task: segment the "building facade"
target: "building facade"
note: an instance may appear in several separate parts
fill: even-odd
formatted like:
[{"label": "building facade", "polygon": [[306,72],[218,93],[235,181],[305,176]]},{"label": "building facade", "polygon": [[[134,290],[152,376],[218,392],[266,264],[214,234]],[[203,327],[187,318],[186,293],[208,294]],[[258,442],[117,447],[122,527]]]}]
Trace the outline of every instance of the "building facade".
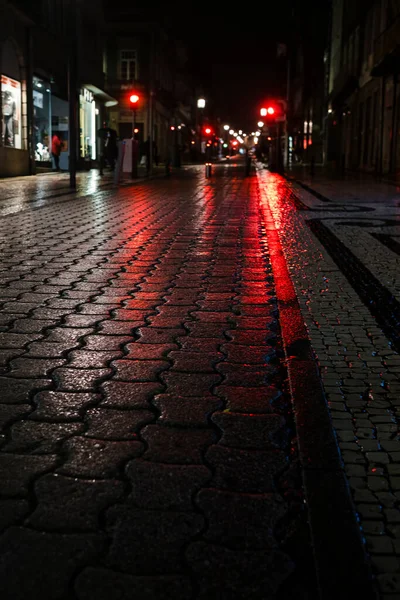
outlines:
[{"label": "building facade", "polygon": [[327,161],[342,171],[346,169],[366,171],[379,175],[395,176],[400,172],[399,121],[399,102],[398,73],[400,66],[400,0],[351,0],[333,0],[329,52],[328,126],[327,147]]},{"label": "building facade", "polygon": [[288,155],[287,164],[289,168],[297,164],[321,164],[324,160],[324,146],[325,124],[324,120],[326,99],[325,90],[325,49],[327,44],[328,34],[329,11],[325,2],[317,4],[309,0],[293,0],[292,11],[288,18],[289,28],[288,43],[283,46],[284,50],[278,60],[287,70],[287,130],[288,142],[287,147]]},{"label": "building facade", "polygon": [[[188,153],[192,128],[194,109],[194,94],[185,72],[187,58],[185,48],[172,37],[160,23],[150,19],[141,11],[137,14],[134,8],[124,6],[119,8],[112,2],[106,14],[106,40],[104,57],[105,87],[107,92],[118,100],[118,105],[110,108],[108,112],[109,126],[116,131],[120,139],[130,139],[134,128],[136,138],[139,142],[139,151],[142,156],[145,143],[150,137],[154,143],[154,157],[160,161],[171,160],[176,162],[184,150]],[[136,108],[133,112],[129,99],[134,92],[140,97]]]},{"label": "building facade", "polygon": [[[104,91],[103,58],[103,15],[100,3],[95,0],[36,0],[0,0],[0,42],[1,110],[2,134],[0,142],[0,176],[26,175],[53,169],[55,165],[52,155],[52,138],[57,134],[61,140],[60,168],[67,171],[69,167],[70,143],[70,103],[76,102],[76,152],[79,168],[89,168],[97,164],[99,151],[97,134],[107,107],[117,102]],[[68,83],[68,67],[71,55],[75,55],[77,70],[70,98]]]}]

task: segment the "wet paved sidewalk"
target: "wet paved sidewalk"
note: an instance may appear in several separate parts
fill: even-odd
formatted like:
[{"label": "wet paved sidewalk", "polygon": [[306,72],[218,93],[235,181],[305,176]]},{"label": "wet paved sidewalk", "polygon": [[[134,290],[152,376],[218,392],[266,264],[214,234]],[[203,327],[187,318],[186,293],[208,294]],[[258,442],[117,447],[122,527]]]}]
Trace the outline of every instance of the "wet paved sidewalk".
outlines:
[{"label": "wet paved sidewalk", "polygon": [[[115,188],[114,179],[114,173],[107,168],[101,176],[98,169],[78,172],[76,178],[76,190],[72,191],[69,185],[69,172],[55,172],[43,173],[33,176],[0,179],[0,217],[18,213],[26,209],[41,208],[49,199],[53,203],[67,201],[77,196],[83,197],[106,189]],[[153,167],[152,177],[165,176],[165,166]],[[139,167],[136,183],[147,180],[145,168]],[[125,174],[120,178],[120,187],[132,184],[132,179]]]},{"label": "wet paved sidewalk", "polygon": [[260,171],[261,193],[268,200],[283,247],[284,253],[318,364],[342,458],[365,543],[378,584],[381,600],[400,598],[400,446],[398,409],[400,404],[400,192],[394,186],[369,182],[351,181],[342,182],[319,179],[303,181],[307,188]]},{"label": "wet paved sidewalk", "polygon": [[233,167],[219,167],[212,180],[205,180],[201,169],[188,170],[170,180],[156,180],[120,190],[105,189],[91,193],[90,186],[66,202],[48,197],[22,205],[0,221],[0,411],[2,430],[0,453],[1,493],[0,510],[0,590],[3,600],[34,599],[114,600],[193,599],[315,599],[315,585],[298,456],[268,246],[263,227],[258,178],[245,178]]}]

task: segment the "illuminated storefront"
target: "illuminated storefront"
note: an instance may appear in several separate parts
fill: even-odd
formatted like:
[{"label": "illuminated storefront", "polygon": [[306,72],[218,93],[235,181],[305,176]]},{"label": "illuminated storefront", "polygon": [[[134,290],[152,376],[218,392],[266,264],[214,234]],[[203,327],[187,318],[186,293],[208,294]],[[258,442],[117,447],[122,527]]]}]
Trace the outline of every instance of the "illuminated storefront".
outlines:
[{"label": "illuminated storefront", "polygon": [[2,145],[6,147],[18,149],[22,149],[22,143],[21,130],[22,126],[21,117],[21,82],[1,74],[2,114]]},{"label": "illuminated storefront", "polygon": [[33,79],[33,124],[35,161],[42,165],[51,165],[51,150],[52,128],[51,93],[51,89],[50,84],[35,76]]},{"label": "illuminated storefront", "polygon": [[82,88],[80,94],[80,113],[79,117],[80,127],[80,157],[86,161],[96,160],[96,105],[93,93],[86,88]]}]

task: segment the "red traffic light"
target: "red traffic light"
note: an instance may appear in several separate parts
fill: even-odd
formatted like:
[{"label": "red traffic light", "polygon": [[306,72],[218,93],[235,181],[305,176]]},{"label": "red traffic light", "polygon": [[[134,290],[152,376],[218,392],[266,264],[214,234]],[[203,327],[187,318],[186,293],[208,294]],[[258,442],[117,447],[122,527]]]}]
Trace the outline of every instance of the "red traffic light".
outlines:
[{"label": "red traffic light", "polygon": [[260,115],[264,117],[266,116],[270,116],[274,115],[276,111],[274,107],[272,106],[267,106],[269,107],[265,107],[261,108],[260,113]]},{"label": "red traffic light", "polygon": [[208,135],[209,135],[213,132],[212,131],[210,127],[206,127],[205,129],[205,133]]},{"label": "red traffic light", "polygon": [[136,107],[140,99],[140,97],[136,94],[132,94],[129,99],[130,103],[133,107]]}]

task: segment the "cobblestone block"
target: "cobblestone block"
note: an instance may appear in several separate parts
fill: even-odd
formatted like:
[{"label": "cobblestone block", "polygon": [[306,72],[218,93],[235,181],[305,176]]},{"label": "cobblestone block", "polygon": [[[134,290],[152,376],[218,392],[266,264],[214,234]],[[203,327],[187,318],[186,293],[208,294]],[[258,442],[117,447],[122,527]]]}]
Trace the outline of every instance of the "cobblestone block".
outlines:
[{"label": "cobblestone block", "polygon": [[59,342],[71,344],[70,345],[71,348],[77,345],[80,340],[85,336],[91,333],[92,329],[88,328],[86,329],[82,328],[64,327],[57,327],[52,329],[47,333],[46,338],[46,342]]},{"label": "cobblestone block", "polygon": [[54,454],[58,452],[61,442],[74,435],[77,435],[83,431],[83,424],[75,423],[52,423],[24,420],[14,424],[11,428],[10,433],[10,439],[3,448],[4,451],[18,453],[26,452],[32,454]]},{"label": "cobblestone block", "polygon": [[90,315],[69,314],[65,318],[65,322],[68,327],[75,328],[85,328],[85,329],[94,327],[100,322],[107,318],[109,316],[107,312],[102,313],[104,314]]},{"label": "cobblestone block", "polygon": [[87,369],[65,368],[58,368],[51,374],[56,384],[58,390],[63,391],[77,392],[88,391],[92,392],[96,391],[101,382],[112,375],[112,369]]},{"label": "cobblestone block", "polygon": [[62,359],[52,358],[47,359],[45,358],[15,358],[10,363],[11,370],[9,375],[18,378],[36,378],[45,377],[51,373],[55,369],[65,364],[66,360]]},{"label": "cobblestone block", "polygon": [[264,386],[278,373],[277,369],[268,365],[260,365],[256,366],[246,365],[240,365],[229,363],[218,363],[215,369],[224,376],[224,384],[228,386],[238,386],[243,387],[247,386],[251,387]]},{"label": "cobblestone block", "polygon": [[38,304],[37,303],[33,303],[21,302],[19,301],[7,302],[3,304],[2,309],[3,314],[10,313],[12,314],[17,313],[28,315],[31,311],[36,310],[41,310],[37,308]]},{"label": "cobblestone block", "polygon": [[86,436],[106,440],[134,440],[141,427],[155,420],[155,416],[153,412],[146,410],[117,410],[105,408],[95,408],[97,409],[88,410],[85,417],[85,422],[87,426]]},{"label": "cobblestone block", "polygon": [[132,490],[128,500],[138,507],[153,510],[173,510],[194,511],[193,499],[195,493],[211,479],[211,472],[204,465],[176,465],[160,464],[143,460],[133,460],[126,465],[126,473],[131,482]]},{"label": "cobblestone block", "polygon": [[181,349],[189,352],[208,353],[218,353],[221,345],[221,340],[214,338],[197,338],[190,336],[185,337],[181,337],[177,339],[181,347]]},{"label": "cobblestone block", "polygon": [[92,439],[81,437],[75,437],[63,443],[63,449],[67,455],[67,459],[58,470],[59,473],[69,476],[76,477],[106,479],[116,477],[123,462],[142,454],[144,447],[140,442],[134,441],[108,441]]},{"label": "cobblestone block", "polygon": [[138,321],[119,321],[111,319],[106,321],[102,321],[98,326],[99,333],[105,336],[107,335],[118,336],[134,336],[134,329],[144,325],[144,320]]},{"label": "cobblestone block", "polygon": [[197,352],[192,352],[185,350],[172,351],[168,356],[169,359],[173,360],[173,365],[171,370],[193,373],[215,373],[215,364],[224,359],[224,355],[220,353],[211,353],[201,354]]},{"label": "cobblestone block", "polygon": [[183,560],[182,551],[187,542],[201,531],[204,525],[204,518],[197,514],[169,511],[159,512],[133,509],[125,507],[114,507],[108,511],[109,521],[112,525],[114,534],[107,562],[111,566],[132,574],[145,575],[179,573],[183,571]]},{"label": "cobblestone block", "polygon": [[40,335],[44,329],[54,326],[57,322],[57,319],[38,320],[27,318],[25,319],[17,319],[13,324],[11,331],[13,333],[32,334],[36,334]]},{"label": "cobblestone block", "polygon": [[206,448],[215,442],[216,437],[214,431],[199,429],[188,429],[169,427],[158,425],[147,425],[141,432],[141,436],[147,443],[148,447],[144,455],[145,460],[159,462],[163,462],[169,464],[202,464],[203,460],[202,455]]},{"label": "cobblestone block", "polygon": [[68,343],[54,342],[50,342],[38,341],[40,342],[35,342],[29,345],[27,353],[24,355],[24,359],[27,358],[62,358],[65,354],[65,353],[71,349],[71,345],[67,342]]},{"label": "cobblestone block", "polygon": [[75,572],[95,559],[102,551],[104,545],[102,536],[96,535],[67,535],[42,533],[23,528],[12,527],[0,537],[0,550],[2,557],[0,564],[0,576],[4,598],[9,598],[15,600],[25,600],[29,597],[53,600],[67,600],[69,583]]},{"label": "cobblestone block", "polygon": [[234,317],[230,311],[214,311],[216,312],[208,311],[202,311],[196,310],[191,312],[191,316],[197,320],[201,322],[208,323],[218,323],[229,324],[227,323],[233,324],[232,321],[234,321],[236,317]]},{"label": "cobblestone block", "polygon": [[20,405],[0,404],[0,431],[4,431],[7,425],[29,414],[32,410],[32,406],[29,404]]},{"label": "cobblestone block", "polygon": [[274,537],[274,531],[279,520],[285,516],[287,509],[284,502],[275,494],[239,494],[213,489],[202,489],[196,497],[196,503],[206,518],[208,525],[204,538],[209,542],[236,549],[263,549],[277,547],[278,545]]},{"label": "cobblestone block", "polygon": [[57,456],[28,456],[12,454],[0,454],[0,478],[2,482],[0,494],[3,496],[21,496],[27,493],[29,484],[35,477],[52,469],[56,466],[57,460]]},{"label": "cobblestone block", "polygon": [[393,543],[392,539],[388,536],[374,536],[366,535],[365,537],[366,539],[367,549],[371,554],[376,555],[385,554],[389,555],[393,554],[394,550]]},{"label": "cobblestone block", "polygon": [[36,410],[31,414],[30,418],[35,420],[68,421],[81,419],[85,409],[90,406],[96,404],[100,399],[99,395],[87,393],[70,393],[55,391],[43,391],[35,395],[34,402],[37,406]]},{"label": "cobblestone block", "polygon": [[211,323],[195,322],[186,321],[185,325],[189,331],[191,336],[198,338],[215,338],[221,340],[221,343],[228,341],[225,335],[225,331],[228,327],[221,326],[220,324]]},{"label": "cobblestone block", "polygon": [[219,311],[223,312],[227,312],[232,310],[233,303],[233,299],[223,300],[225,301],[215,301],[203,300],[201,299],[196,301],[197,307],[201,309],[201,311],[214,313]]},{"label": "cobblestone block", "polygon": [[187,332],[182,328],[176,328],[170,329],[164,328],[140,327],[137,332],[140,336],[136,343],[164,344],[175,343],[176,339],[181,336],[185,336]]},{"label": "cobblestone block", "polygon": [[97,569],[89,567],[79,574],[75,586],[76,593],[79,600],[90,600],[94,597],[98,600],[132,600],[136,598],[143,600],[192,600],[192,588],[190,579],[182,576],[134,576],[103,569]]},{"label": "cobblestone block", "polygon": [[0,349],[21,349],[25,347],[29,343],[41,338],[41,335],[36,333],[31,334],[17,333],[0,333]]},{"label": "cobblestone block", "polygon": [[276,327],[277,323],[276,319],[269,317],[264,316],[260,317],[254,316],[240,316],[235,318],[237,330],[260,330],[274,328]]},{"label": "cobblestone block", "polygon": [[200,397],[181,397],[169,394],[162,394],[157,396],[152,400],[152,404],[160,410],[161,414],[159,418],[160,422],[171,425],[194,426],[192,427],[207,425],[210,416],[214,411],[222,408],[223,401],[211,395]]},{"label": "cobblestone block", "polygon": [[171,372],[169,371],[160,375],[160,379],[164,382],[167,387],[167,393],[185,397],[204,395],[208,395],[214,386],[221,382],[221,376],[217,375],[183,373]]},{"label": "cobblestone block", "polygon": [[128,353],[125,358],[140,360],[158,360],[165,359],[172,350],[178,350],[178,344],[144,344],[130,343],[132,344],[127,344],[126,349]]},{"label": "cobblestone block", "polygon": [[220,412],[212,414],[211,420],[222,430],[222,437],[219,443],[225,446],[248,449],[255,449],[264,450],[270,448],[278,448],[286,445],[287,441],[282,431],[285,424],[285,420],[282,416],[271,414],[250,414],[246,415],[238,413],[228,412]]},{"label": "cobblestone block", "polygon": [[0,502],[0,532],[2,532],[6,529],[16,524],[21,520],[29,513],[30,509],[29,503],[25,500],[9,499],[2,499]]},{"label": "cobblestone block", "polygon": [[45,389],[51,386],[52,382],[48,379],[16,379],[5,377],[0,377],[0,402],[4,404],[24,404],[29,402],[31,395],[36,391],[40,389]]},{"label": "cobblestone block", "polygon": [[196,302],[197,298],[197,293],[193,293],[189,292],[186,294],[184,290],[180,290],[165,297],[167,301],[166,300],[165,306],[192,306]]},{"label": "cobblestone block", "polygon": [[268,363],[276,357],[276,353],[273,347],[269,346],[242,346],[234,344],[224,344],[221,348],[221,352],[227,355],[227,360],[231,363],[235,363],[249,365],[264,365]]},{"label": "cobblestone block", "polygon": [[91,316],[98,315],[102,316],[107,313],[108,317],[114,309],[118,308],[119,305],[111,304],[98,304],[94,303],[83,304],[79,305],[79,314],[83,315],[87,315]]},{"label": "cobblestone block", "polygon": [[152,327],[161,328],[165,328],[169,329],[178,328],[182,326],[183,321],[186,321],[187,319],[184,314],[184,310],[180,316],[165,316],[161,314],[149,317],[148,320],[151,323]]},{"label": "cobblestone block", "polygon": [[251,346],[257,346],[268,345],[277,338],[274,332],[254,330],[233,330],[231,329],[226,331],[226,334],[231,343],[235,344]]},{"label": "cobblestone block", "polygon": [[131,408],[139,409],[141,408],[148,409],[150,405],[149,402],[155,395],[163,390],[163,386],[158,383],[129,383],[114,381],[108,381],[101,384],[101,388],[105,394],[105,398],[99,405],[111,408],[132,409]]},{"label": "cobblestone block", "polygon": [[132,337],[126,336],[95,335],[91,335],[84,338],[86,351],[87,350],[103,351],[118,351],[122,349],[124,345],[132,341]]},{"label": "cobblestone block", "polygon": [[212,481],[212,486],[231,491],[250,493],[267,493],[275,491],[275,477],[286,468],[287,464],[285,453],[279,450],[268,451],[235,449],[213,445],[207,451],[205,457],[215,471]]},{"label": "cobblestone block", "polygon": [[94,530],[99,529],[99,515],[107,507],[117,502],[123,494],[124,488],[123,483],[115,480],[99,481],[69,478],[58,474],[49,474],[40,478],[35,484],[35,493],[38,503],[36,509],[26,522],[29,526],[43,531]]},{"label": "cobblestone block", "polygon": [[231,387],[223,384],[217,387],[216,393],[226,401],[226,408],[234,412],[245,413],[253,413],[260,414],[273,412],[273,403],[281,397],[281,391],[274,386],[270,385],[267,387]]},{"label": "cobblestone block", "polygon": [[75,350],[70,353],[68,357],[68,364],[72,367],[94,369],[98,369],[107,368],[111,361],[123,356],[123,351],[103,351],[81,350]]},{"label": "cobblestone block", "polygon": [[393,600],[396,596],[400,594],[400,577],[398,573],[386,573],[378,576],[377,578],[379,587],[384,594],[388,594],[388,598],[393,598]]},{"label": "cobblestone block", "polygon": [[190,545],[186,551],[186,558],[190,567],[194,571],[199,591],[197,600],[208,600],[212,598],[244,598],[265,599],[275,597],[279,588],[290,576],[294,570],[295,566],[288,556],[281,552],[267,550],[251,551],[233,550],[200,541]]},{"label": "cobblestone block", "polygon": [[170,363],[166,361],[138,360],[115,360],[111,366],[116,370],[115,379],[118,380],[132,382],[154,382],[158,381],[159,375],[164,371],[170,368]]}]

